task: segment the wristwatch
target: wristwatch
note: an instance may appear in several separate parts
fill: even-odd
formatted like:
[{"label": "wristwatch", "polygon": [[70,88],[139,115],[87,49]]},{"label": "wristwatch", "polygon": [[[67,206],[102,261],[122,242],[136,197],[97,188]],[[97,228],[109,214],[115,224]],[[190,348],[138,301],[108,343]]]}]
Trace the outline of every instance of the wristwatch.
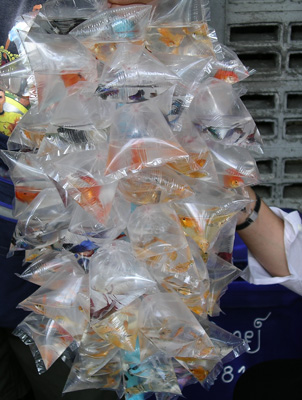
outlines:
[{"label": "wristwatch", "polygon": [[256,203],[254,209],[244,222],[236,226],[236,231],[241,230],[249,226],[250,225],[257,219],[261,204],[261,199],[256,193]]}]

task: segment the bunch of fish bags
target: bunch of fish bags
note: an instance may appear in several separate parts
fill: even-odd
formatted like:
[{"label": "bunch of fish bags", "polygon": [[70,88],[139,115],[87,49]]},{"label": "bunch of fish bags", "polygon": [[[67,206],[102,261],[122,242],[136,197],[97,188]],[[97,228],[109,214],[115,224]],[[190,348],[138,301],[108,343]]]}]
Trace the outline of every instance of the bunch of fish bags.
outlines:
[{"label": "bunch of fish bags", "polygon": [[8,141],[8,150],[0,152],[15,186],[14,218],[18,219],[9,255],[26,250],[24,273],[19,277],[39,285],[34,293],[19,304],[20,308],[31,312],[13,332],[31,347],[39,373],[44,373],[60,356],[71,366],[64,393],[86,389],[114,390],[120,398],[139,400],[155,396],[157,400],[177,399],[186,385],[198,383],[208,390],[225,364],[248,349],[247,343],[216,325],[211,319],[220,313],[220,299],[230,283],[242,272],[231,263],[236,221],[239,212],[251,204],[244,187],[259,183],[259,174],[253,154],[261,153],[261,137],[253,119],[240,98],[245,91],[239,83],[251,74],[234,52],[218,42],[215,32],[208,24],[209,16],[206,0],[160,0],[152,4],[109,8],[105,0],[48,0],[40,11],[20,16],[17,44],[20,57],[0,69],[0,83],[6,90],[28,97],[31,107],[19,122]]}]

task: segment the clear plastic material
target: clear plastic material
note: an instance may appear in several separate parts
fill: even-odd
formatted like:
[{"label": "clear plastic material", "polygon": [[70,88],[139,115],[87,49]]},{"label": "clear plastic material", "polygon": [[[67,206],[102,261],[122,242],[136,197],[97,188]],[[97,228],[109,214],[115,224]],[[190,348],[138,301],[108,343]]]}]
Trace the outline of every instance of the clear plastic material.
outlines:
[{"label": "clear plastic material", "polygon": [[43,5],[42,12],[46,17],[49,22],[52,26],[56,33],[61,34],[66,34],[70,32],[75,27],[80,24],[87,19],[96,12],[98,12],[107,8],[107,2],[104,0],[48,0]]},{"label": "clear plastic material", "polygon": [[54,277],[57,272],[62,270],[71,272],[76,269],[82,270],[73,254],[67,251],[63,250],[61,251],[50,251],[43,253],[38,257],[32,261],[28,267],[19,275],[21,278],[40,286],[42,286],[50,279]]},{"label": "clear plastic material", "polygon": [[152,26],[147,30],[146,41],[146,45],[149,50],[155,54],[169,54],[181,56],[190,56],[207,57],[214,56],[216,49],[215,42],[217,41],[216,34],[211,31],[206,23],[193,26],[183,26],[179,27],[175,26],[164,27],[166,26],[156,27]]},{"label": "clear plastic material", "polygon": [[249,147],[252,145],[254,151],[258,146],[260,152],[262,142],[260,138],[260,134],[253,119],[240,98],[237,94],[232,85],[220,79],[213,78],[209,78],[200,85],[189,110],[193,123],[198,124],[201,132],[206,134],[212,139],[227,145],[235,145],[243,147]]},{"label": "clear plastic material", "polygon": [[215,351],[213,344],[207,334],[191,312],[190,312],[176,295],[167,293],[146,296],[142,302],[139,311],[139,326],[143,336],[152,342],[156,347],[169,356],[174,358],[192,374],[199,382],[203,381],[214,367],[219,361],[219,357]]},{"label": "clear plastic material", "polygon": [[220,79],[230,84],[234,84],[247,78],[256,72],[253,70],[249,70],[242,62],[239,58],[236,53],[226,46],[220,43],[220,50],[213,62],[212,66],[214,71],[212,73],[215,79]]},{"label": "clear plastic material", "polygon": [[89,326],[85,331],[83,335],[75,361],[73,362],[71,370],[66,382],[63,392],[64,393],[87,389],[114,389],[118,387],[121,376],[121,360],[119,349],[112,344],[105,340],[100,338]]},{"label": "clear plastic material", "polygon": [[189,155],[189,159],[178,160],[168,165],[176,171],[191,178],[201,179],[215,183],[218,183],[218,178],[213,158],[210,150],[206,142],[200,134],[198,130],[192,122],[188,118],[186,114],[182,119],[182,126],[180,131],[174,131],[173,133],[181,145],[188,154]]},{"label": "clear plastic material", "polygon": [[161,167],[155,167],[146,169],[139,172],[128,178],[124,178],[119,181],[118,189],[128,201],[138,205],[167,202],[191,196],[193,192],[188,184],[184,180],[184,179],[167,166],[163,166]]},{"label": "clear plastic material", "polygon": [[260,174],[255,159],[247,149],[236,146],[230,146],[210,140],[205,140],[211,152],[219,182],[223,187],[231,189],[254,185],[260,182]]},{"label": "clear plastic material", "polygon": [[6,151],[1,151],[0,156],[8,167],[10,172],[10,176],[14,184],[15,192],[14,217],[18,217],[23,212],[44,189],[54,189],[54,185],[45,173],[39,162],[39,158],[34,154],[26,152],[25,153]]},{"label": "clear plastic material", "polygon": [[149,274],[143,262],[136,259],[129,243],[121,240],[117,240],[107,245],[100,247],[91,258],[90,267],[90,296],[91,306],[90,310],[92,327],[106,316],[115,312],[130,304],[136,299],[143,295],[154,291],[156,287],[156,283]]},{"label": "clear plastic material", "polygon": [[107,152],[106,145],[105,147],[95,150],[88,150],[81,152],[69,153],[58,158],[53,158],[45,167],[48,173],[70,197],[74,199],[82,208],[93,215],[97,221],[103,224],[107,222],[111,209],[117,185],[117,182],[104,178],[104,174]]},{"label": "clear plastic material", "polygon": [[105,65],[100,78],[98,86],[95,93],[104,100],[126,103],[132,103],[144,101],[156,97],[174,85],[180,79],[177,75],[145,49],[144,46],[135,44],[122,43],[118,45],[115,53]]},{"label": "clear plastic material", "polygon": [[88,276],[83,272],[73,270],[72,274],[68,271],[60,271],[55,278],[48,280],[45,285],[36,290],[31,296],[21,302],[18,307],[25,310],[29,310],[52,319],[71,335],[76,342],[79,343],[89,320],[89,309],[88,284]]},{"label": "clear plastic material", "polygon": [[82,43],[101,61],[106,62],[115,51],[118,43],[125,42],[143,43],[145,36],[145,31],[149,21],[152,7],[147,5],[131,5],[133,6],[122,7],[106,10],[95,15],[71,30],[70,34]]},{"label": "clear plastic material", "polygon": [[30,103],[29,111],[21,118],[8,140],[8,150],[0,153],[15,187],[14,216],[17,220],[8,256],[25,250],[24,271],[19,277],[39,287],[17,306],[33,313],[17,327],[16,334],[30,347],[39,373],[44,373],[60,356],[70,369],[63,393],[94,389],[115,391],[119,399],[140,400],[154,396],[159,400],[176,400],[187,385],[198,383],[207,389],[214,383],[224,364],[248,349],[246,343],[207,320],[221,313],[220,300],[231,282],[240,276],[240,270],[231,264],[237,214],[252,202],[246,194],[246,186],[256,184],[261,180],[252,151],[261,152],[261,139],[253,119],[241,101],[242,89],[234,84],[252,74],[232,51],[218,42],[215,30],[208,26],[208,3],[197,0],[162,0],[146,5],[113,8],[104,0],[47,0],[39,10],[19,17],[12,31],[20,56],[16,62],[0,67],[0,83],[13,93],[24,95]]},{"label": "clear plastic material", "polygon": [[198,245],[203,253],[208,253],[212,247],[219,233],[224,225],[249,202],[247,199],[231,191],[224,189],[217,185],[207,182],[199,181],[193,188],[195,192],[194,196],[179,201],[173,204],[173,208],[175,209],[185,234],[193,239]]},{"label": "clear plastic material", "polygon": [[210,282],[210,294],[208,300],[208,314],[211,316],[218,316],[221,310],[219,304],[220,299],[227,289],[227,286],[233,281],[241,275],[242,271],[236,267],[232,264],[224,260],[215,254],[213,252],[209,257],[207,262],[207,266],[209,274]]},{"label": "clear plastic material", "polygon": [[[44,372],[50,368],[53,364],[63,353],[66,349],[74,343],[73,337],[58,324],[53,320],[42,315],[31,313],[14,329],[13,334],[26,343],[27,337],[29,337],[35,343],[29,345],[34,356],[38,369],[40,373]],[[39,354],[36,354],[36,347]],[[41,361],[43,364],[41,367]]]},{"label": "clear plastic material", "polygon": [[142,103],[125,105],[116,111],[110,130],[109,147],[105,175],[109,175],[120,176],[139,171],[147,167],[156,167],[174,161],[188,158],[187,154],[177,141],[165,119],[158,108],[150,102],[144,102]]},{"label": "clear plastic material", "polygon": [[189,26],[194,25],[197,23],[203,22],[209,18],[208,9],[206,6],[210,3],[206,0],[162,0],[157,2],[153,16],[150,25],[153,26],[171,26],[175,27],[180,26]]}]

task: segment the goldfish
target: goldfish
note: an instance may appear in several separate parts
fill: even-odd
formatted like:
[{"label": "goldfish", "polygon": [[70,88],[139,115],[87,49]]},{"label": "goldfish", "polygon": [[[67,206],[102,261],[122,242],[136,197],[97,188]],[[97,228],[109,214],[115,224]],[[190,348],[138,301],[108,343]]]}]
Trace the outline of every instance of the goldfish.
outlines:
[{"label": "goldfish", "polygon": [[208,152],[200,153],[196,153],[188,152],[189,156],[189,160],[183,159],[172,163],[168,163],[168,167],[169,166],[178,172],[179,172],[184,175],[194,178],[200,178],[206,176],[206,173],[203,172],[202,169],[205,165],[207,161],[208,156]]},{"label": "goldfish", "polygon": [[228,173],[223,177],[223,183],[226,188],[236,188],[244,185],[243,175],[237,170],[234,168],[229,168],[224,172]]},{"label": "goldfish", "polygon": [[61,76],[61,77],[63,81],[66,88],[72,86],[81,81],[86,81],[86,79],[82,76],[80,72],[70,73],[65,74],[63,70]]},{"label": "goldfish", "polygon": [[97,59],[103,62],[106,62],[110,56],[114,53],[117,47],[118,46],[114,43],[97,43],[92,47],[89,49],[93,52]]},{"label": "goldfish", "polygon": [[190,35],[206,37],[207,36],[209,32],[208,30],[208,26],[205,22],[198,27],[198,29],[193,28],[193,31],[191,28],[191,30],[186,27],[182,28],[183,32],[187,34],[185,35]]},{"label": "goldfish", "polygon": [[95,179],[89,176],[80,176],[80,179],[88,184],[90,186],[82,187],[75,187],[80,192],[81,196],[77,201],[80,206],[91,211],[101,223],[102,223],[107,216],[110,211],[111,205],[104,205],[99,198],[101,190],[101,186],[95,181]]},{"label": "goldfish", "polygon": [[197,380],[201,382],[202,381],[207,377],[209,373],[206,369],[201,366],[197,366],[196,368],[189,368],[192,374]]},{"label": "goldfish", "polygon": [[53,347],[54,346],[45,345],[41,345],[37,347],[39,351],[42,359],[45,365],[46,369],[47,369],[55,362],[58,357],[58,355]]},{"label": "goldfish", "polygon": [[146,164],[147,160],[147,155],[146,150],[144,147],[144,143],[143,143],[140,141],[135,141],[131,147],[132,162],[131,169],[137,169],[141,167],[142,165]]},{"label": "goldfish", "polygon": [[198,221],[194,218],[182,216],[181,218],[180,216],[180,221],[184,228],[193,228],[195,231],[197,227],[199,227]]},{"label": "goldfish", "polygon": [[15,196],[20,202],[29,204],[30,203],[35,199],[40,192],[40,190],[32,187],[22,186],[16,186],[15,189]]},{"label": "goldfish", "polygon": [[231,71],[227,71],[225,70],[219,69],[213,77],[222,80],[223,80],[228,83],[233,84],[239,81],[239,77],[238,76],[235,72]]},{"label": "goldfish", "polygon": [[159,39],[162,42],[169,47],[179,47],[185,36],[185,35],[182,34],[172,33],[170,29],[166,28],[159,28],[157,29],[161,36]]}]

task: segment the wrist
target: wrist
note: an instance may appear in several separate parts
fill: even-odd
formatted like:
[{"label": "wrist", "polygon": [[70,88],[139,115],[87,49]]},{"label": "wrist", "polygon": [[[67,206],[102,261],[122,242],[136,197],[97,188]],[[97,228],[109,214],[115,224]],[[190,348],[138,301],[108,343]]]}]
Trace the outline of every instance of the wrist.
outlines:
[{"label": "wrist", "polygon": [[252,190],[253,196],[253,200],[250,205],[248,210],[244,212],[240,212],[240,214],[238,217],[237,221],[236,230],[239,231],[248,227],[249,226],[257,219],[261,204],[261,200],[259,196],[253,191]]}]

